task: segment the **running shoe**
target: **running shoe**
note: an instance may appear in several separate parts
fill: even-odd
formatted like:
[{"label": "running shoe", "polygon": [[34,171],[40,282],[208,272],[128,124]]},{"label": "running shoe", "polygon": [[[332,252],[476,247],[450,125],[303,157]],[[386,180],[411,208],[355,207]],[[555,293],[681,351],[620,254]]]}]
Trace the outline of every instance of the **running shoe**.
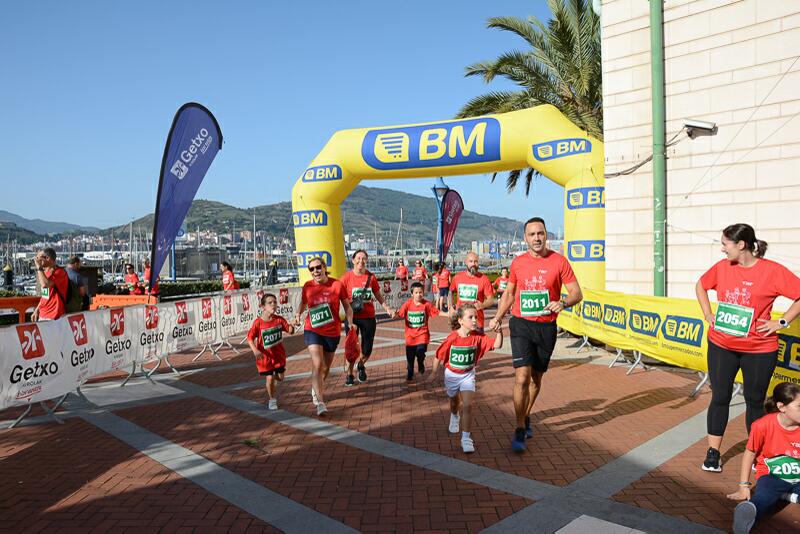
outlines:
[{"label": "running shoe", "polygon": [[328,413],[328,411],[325,405],[325,403],[320,401],[317,405],[317,416],[321,416]]},{"label": "running shoe", "polygon": [[268,407],[269,410],[278,410],[278,408],[277,399],[273,398],[269,400]]},{"label": "running shoe", "polygon": [[449,432],[455,434],[459,432],[459,416],[451,413],[450,415],[450,419],[449,426],[448,428]]},{"label": "running shoe", "polygon": [[348,387],[352,387],[354,385],[355,381],[354,375],[350,374],[348,374],[346,378],[344,386]]},{"label": "running shoe", "polygon": [[357,368],[358,370],[358,381],[363,383],[367,381],[367,376],[365,368],[366,367],[362,364],[358,364]]},{"label": "running shoe", "polygon": [[526,417],[525,420],[525,435],[526,439],[530,439],[533,438],[533,432],[530,421],[530,417]]},{"label": "running shoe", "polygon": [[312,386],[311,391],[312,402],[314,406],[318,406],[319,404],[315,390],[314,390]]},{"label": "running shoe", "polygon": [[715,472],[721,472],[722,470],[720,462],[721,456],[719,450],[709,447],[707,451],[707,455],[705,460],[701,467],[704,471]]},{"label": "running shoe", "polygon": [[782,495],[782,499],[792,503],[796,503],[800,502],[800,494],[796,493],[786,493]]},{"label": "running shoe", "polygon": [[514,437],[512,441],[512,450],[515,452],[523,452],[526,450],[525,437],[525,428],[516,428]]},{"label": "running shoe", "polygon": [[750,501],[743,501],[736,506],[734,511],[733,530],[733,534],[749,534],[755,522],[757,511],[756,506]]},{"label": "running shoe", "polygon": [[462,449],[464,453],[473,453],[475,450],[474,443],[472,439],[468,437],[462,437],[461,442]]}]

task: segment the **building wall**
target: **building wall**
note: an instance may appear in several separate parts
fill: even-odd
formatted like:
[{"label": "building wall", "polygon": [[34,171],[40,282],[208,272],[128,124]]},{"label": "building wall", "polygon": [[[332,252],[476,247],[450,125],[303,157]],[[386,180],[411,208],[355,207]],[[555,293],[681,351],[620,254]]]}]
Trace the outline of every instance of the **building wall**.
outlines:
[{"label": "building wall", "polygon": [[[800,59],[800,0],[664,0],[664,21],[667,140],[680,131],[686,118],[717,122],[718,135],[690,140],[682,133],[667,151],[667,295],[694,298],[693,287],[700,275],[722,256],[719,247],[720,230],[729,224],[743,221],[754,226],[758,238],[770,242],[767,257],[780,262],[800,275]],[[602,4],[604,114],[606,173],[624,170],[652,153],[649,2],[645,0],[604,0]],[[647,164],[631,175],[606,180],[607,289],[631,293],[652,294],[653,266],[652,165]]]}]

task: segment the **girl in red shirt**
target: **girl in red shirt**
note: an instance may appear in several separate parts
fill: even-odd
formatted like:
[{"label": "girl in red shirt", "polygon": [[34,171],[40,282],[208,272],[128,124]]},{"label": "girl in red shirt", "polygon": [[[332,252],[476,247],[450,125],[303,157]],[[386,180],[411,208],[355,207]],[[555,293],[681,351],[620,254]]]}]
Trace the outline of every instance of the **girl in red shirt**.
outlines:
[{"label": "girl in red shirt", "polygon": [[247,335],[248,343],[256,359],[256,365],[260,375],[265,377],[269,410],[278,410],[275,381],[282,382],[286,364],[286,354],[282,339],[283,331],[294,335],[294,328],[282,317],[274,313],[277,308],[277,297],[273,294],[267,293],[262,296],[260,301],[261,315],[255,319]]},{"label": "girl in red shirt", "polygon": [[[768,243],[756,239],[754,229],[748,224],[733,224],[722,231],[722,252],[727,256],[707,271],[696,284],[696,296],[708,325],[708,374],[711,383],[712,395],[707,415],[708,443],[707,457],[701,467],[704,471],[721,472],[720,449],[727,423],[735,376],[741,368],[746,406],[746,425],[749,434],[752,423],[763,415],[763,402],[777,362],[778,340],[776,332],[785,327],[800,314],[800,279],[782,265],[764,258]],[[772,305],[779,295],[795,301],[780,320],[770,320]],[[712,311],[707,291],[712,289],[716,291],[718,303],[716,314]]]},{"label": "girl in red shirt", "polygon": [[435,376],[440,362],[444,362],[444,381],[446,392],[450,400],[450,415],[449,432],[457,435],[460,425],[462,432],[461,445],[464,453],[472,453],[475,449],[471,434],[471,407],[475,392],[475,367],[486,352],[501,348],[503,341],[502,331],[498,331],[497,335],[493,340],[479,330],[477,308],[472,304],[462,304],[451,318],[451,326],[455,329],[442,344],[437,351],[431,376]]},{"label": "girl in red shirt", "polygon": [[[800,489],[800,386],[784,381],[776,386],[771,397],[767,398],[764,407],[767,414],[753,423],[741,466],[739,488],[737,492],[726,496],[730,499],[739,501],[746,500],[736,506],[734,513],[733,532],[737,534],[749,533],[755,522],[769,512],[783,497],[796,503]],[[756,487],[752,497],[750,490],[751,484],[749,479],[754,462],[756,462]]]},{"label": "girl in red shirt", "polygon": [[235,278],[233,270],[231,265],[227,262],[222,262],[221,265],[222,275],[223,291],[230,291],[239,289],[239,285]]},{"label": "girl in red shirt", "polygon": [[509,280],[509,269],[504,267],[501,270],[500,276],[495,280],[494,284],[493,284],[498,294],[498,295],[502,296],[502,294],[506,289],[507,284]]},{"label": "girl in red shirt", "polygon": [[430,341],[430,333],[428,325],[429,318],[439,315],[440,311],[424,298],[424,289],[422,283],[414,282],[411,286],[412,298],[405,302],[398,311],[396,315],[405,319],[405,334],[407,365],[407,381],[412,381],[414,374],[414,361],[417,361],[419,374],[425,373],[424,361],[426,356],[427,346]]}]

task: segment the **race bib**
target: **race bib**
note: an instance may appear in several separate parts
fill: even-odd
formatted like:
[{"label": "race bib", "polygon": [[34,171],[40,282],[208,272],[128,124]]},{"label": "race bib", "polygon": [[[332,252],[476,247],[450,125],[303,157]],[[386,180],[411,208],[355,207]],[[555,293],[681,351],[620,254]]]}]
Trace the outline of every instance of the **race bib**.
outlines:
[{"label": "race bib", "polygon": [[458,284],[458,298],[459,302],[472,302],[477,301],[478,293],[478,286],[471,284]]},{"label": "race bib", "polygon": [[545,309],[549,302],[549,290],[521,290],[519,293],[520,312],[522,317],[542,316],[550,314],[550,311]]},{"label": "race bib", "polygon": [[41,296],[49,300],[50,292],[48,287],[42,287],[41,292]]},{"label": "race bib", "polygon": [[407,313],[407,318],[408,326],[412,328],[418,328],[424,326],[425,322],[425,311],[412,311]]},{"label": "race bib", "polygon": [[507,281],[500,281],[498,285],[499,292],[500,291],[505,291],[505,290],[507,286]]},{"label": "race bib", "polygon": [[765,463],[769,469],[770,474],[792,484],[800,483],[800,459],[782,455],[776,457],[765,459]]},{"label": "race bib", "polygon": [[333,316],[330,307],[327,303],[325,303],[312,307],[309,311],[310,325],[314,328],[318,328],[330,323],[333,322]]},{"label": "race bib", "polygon": [[754,314],[754,309],[730,303],[719,302],[714,324],[714,329],[727,334],[738,337],[746,337],[750,329]]},{"label": "race bib", "polygon": [[263,347],[267,349],[277,345],[281,343],[282,339],[282,327],[278,326],[279,327],[273,327],[262,331],[262,335]]},{"label": "race bib", "polygon": [[353,288],[352,293],[352,298],[361,297],[364,302],[368,302],[372,301],[373,295],[371,288],[365,288]]},{"label": "race bib", "polygon": [[471,346],[463,347],[451,346],[449,356],[449,364],[452,369],[459,370],[468,370],[475,366],[476,346]]}]

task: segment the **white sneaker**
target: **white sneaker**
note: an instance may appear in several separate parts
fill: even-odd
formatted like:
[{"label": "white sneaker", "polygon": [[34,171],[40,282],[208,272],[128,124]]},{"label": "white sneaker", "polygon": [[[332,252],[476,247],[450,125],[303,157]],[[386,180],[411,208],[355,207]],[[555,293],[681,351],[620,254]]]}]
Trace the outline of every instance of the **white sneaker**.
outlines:
[{"label": "white sneaker", "polygon": [[318,402],[317,405],[317,415],[320,416],[324,414],[328,413],[328,411],[326,407],[324,402]]},{"label": "white sneaker", "polygon": [[448,429],[450,433],[457,434],[459,431],[459,416],[451,413],[450,416],[450,420]]},{"label": "white sneaker", "polygon": [[277,399],[273,398],[269,400],[268,407],[269,410],[278,410],[278,408]]},{"label": "white sneaker", "polygon": [[319,402],[317,398],[316,392],[314,390],[312,386],[311,391],[312,402],[314,406],[318,406]]},{"label": "white sneaker", "polygon": [[464,453],[473,453],[475,450],[474,443],[472,439],[467,437],[462,437],[461,442],[462,449]]}]

